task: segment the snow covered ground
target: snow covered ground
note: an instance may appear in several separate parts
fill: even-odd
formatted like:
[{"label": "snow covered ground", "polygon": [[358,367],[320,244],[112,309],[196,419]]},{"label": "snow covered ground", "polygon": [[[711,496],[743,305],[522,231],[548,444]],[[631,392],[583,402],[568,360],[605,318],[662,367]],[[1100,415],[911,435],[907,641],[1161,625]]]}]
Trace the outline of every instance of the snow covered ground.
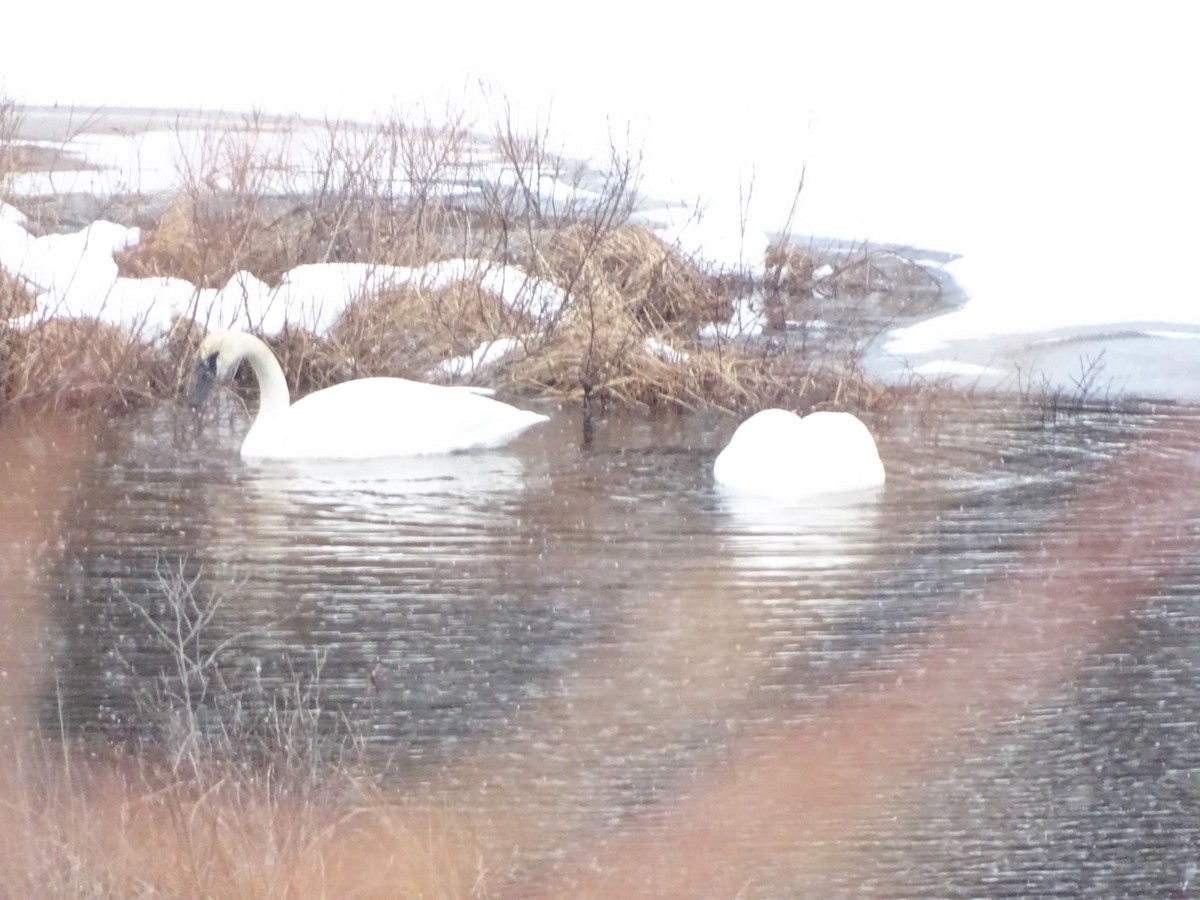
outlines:
[{"label": "snow covered ground", "polygon": [[[210,328],[243,328],[275,336],[290,325],[326,335],[357,297],[408,284],[430,291],[456,282],[473,282],[501,299],[510,307],[542,322],[562,311],[568,301],[562,289],[512,266],[465,258],[443,260],[420,267],[343,263],[300,265],[286,272],[274,288],[248,272],[238,272],[220,289],[200,288],[183,279],[167,277],[136,278],[119,275],[113,253],[139,244],[140,230],[100,219],[77,232],[36,236],[29,231],[27,217],[19,209],[0,200],[0,266],[36,295],[36,310],[9,322],[19,327],[56,316],[97,318],[149,341],[167,334],[176,316],[188,316]],[[443,361],[431,375],[448,379],[466,379],[520,347],[515,337],[486,342],[470,355]]]},{"label": "snow covered ground", "polygon": [[[1115,390],[1200,401],[1200,292],[1190,264],[1200,239],[1200,134],[1190,113],[1200,62],[1190,45],[1200,14],[1183,4],[1151,3],[1135,7],[1021,3],[992,7],[948,3],[744,4],[708,12],[619,1],[572,18],[550,4],[527,2],[386,10],[359,0],[346,0],[336,16],[280,16],[265,6],[215,0],[189,22],[188,53],[148,0],[126,0],[118,17],[107,8],[70,0],[64,4],[21,4],[6,13],[6,32],[31,38],[11,43],[0,62],[0,89],[21,103],[247,110],[367,119],[395,110],[416,109],[433,118],[448,105],[484,122],[509,112],[524,126],[541,127],[572,157],[607,159],[610,139],[644,157],[643,193],[662,202],[650,214],[688,247],[720,262],[757,259],[768,236],[786,222],[801,175],[805,185],[791,225],[794,233],[931,248],[959,255],[945,267],[970,297],[963,309],[891,333],[878,346],[871,363],[881,374],[911,371],[985,385],[1043,378],[1068,388],[1088,369]],[[147,190],[172,172],[165,159],[180,149],[179,134],[160,132],[133,136],[81,135],[100,169],[54,189],[104,189],[92,179],[120,178]],[[45,66],[45,35],[54,35],[56,66]]]}]

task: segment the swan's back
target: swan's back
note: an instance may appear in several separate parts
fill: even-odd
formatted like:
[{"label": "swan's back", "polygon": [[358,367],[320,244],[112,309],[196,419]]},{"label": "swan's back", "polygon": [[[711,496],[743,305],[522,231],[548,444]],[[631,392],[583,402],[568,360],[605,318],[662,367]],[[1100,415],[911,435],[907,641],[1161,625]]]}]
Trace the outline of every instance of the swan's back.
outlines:
[{"label": "swan's back", "polygon": [[317,458],[359,458],[426,455],[500,446],[548,417],[538,413],[521,410],[466,389],[439,386],[397,378],[379,377],[345,382],[303,397],[263,428],[253,427],[243,443],[242,456],[255,457]]},{"label": "swan's back", "polygon": [[865,425],[853,414],[838,412],[817,412],[802,418],[786,410],[770,409],[756,414],[741,424],[714,464],[714,478],[719,484],[736,491],[770,497],[785,501],[818,494],[861,490],[878,487],[885,482],[885,473],[874,439]]}]

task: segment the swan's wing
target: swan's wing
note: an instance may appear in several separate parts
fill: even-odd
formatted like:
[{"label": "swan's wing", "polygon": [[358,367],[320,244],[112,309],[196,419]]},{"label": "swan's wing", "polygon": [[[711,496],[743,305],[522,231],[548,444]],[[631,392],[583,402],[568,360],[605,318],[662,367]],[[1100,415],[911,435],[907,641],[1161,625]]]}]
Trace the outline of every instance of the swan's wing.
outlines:
[{"label": "swan's wing", "polygon": [[820,412],[802,418],[781,410],[765,410],[750,418],[739,427],[728,445],[714,461],[714,480],[734,490],[768,497],[791,498],[827,492],[853,491],[883,485],[885,474],[873,438],[864,424],[851,414]]},{"label": "swan's wing", "polygon": [[547,417],[537,413],[521,410],[475,392],[394,378],[369,378],[343,383],[309,395],[296,402],[274,425],[267,453],[260,450],[259,455],[352,458],[433,454],[500,446]]}]

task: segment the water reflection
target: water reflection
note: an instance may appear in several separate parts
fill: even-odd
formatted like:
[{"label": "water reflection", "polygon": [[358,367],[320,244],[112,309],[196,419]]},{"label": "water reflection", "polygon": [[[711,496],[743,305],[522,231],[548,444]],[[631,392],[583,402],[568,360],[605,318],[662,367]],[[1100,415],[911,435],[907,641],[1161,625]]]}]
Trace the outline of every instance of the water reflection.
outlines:
[{"label": "water reflection", "polygon": [[31,710],[47,677],[49,648],[45,624],[51,613],[47,598],[53,596],[59,537],[56,529],[76,502],[92,443],[87,422],[65,416],[49,415],[37,418],[7,414],[0,417],[0,567],[0,737],[7,755],[11,753],[31,717]]},{"label": "water reflection", "polygon": [[719,506],[724,518],[719,528],[731,557],[738,566],[752,570],[785,574],[800,569],[823,570],[864,563],[878,539],[875,533],[880,518],[879,510],[883,489],[820,496],[794,503],[780,504],[765,498],[722,492]]},{"label": "water reflection", "polygon": [[481,545],[510,533],[520,512],[520,494],[528,484],[521,459],[500,453],[481,453],[394,460],[258,463],[239,475],[236,495],[210,509],[225,520],[217,528],[228,544],[212,548],[219,559],[239,560],[251,546],[260,561],[273,555],[287,557],[293,565],[320,571],[323,566],[354,561],[403,566],[406,556],[431,556],[442,562],[467,561],[488,549]]},{"label": "water reflection", "polygon": [[398,459],[330,460],[261,461],[248,464],[244,482],[249,489],[263,495],[289,496],[302,503],[309,498],[324,500],[344,496],[352,509],[384,498],[409,498],[435,496],[439,499],[438,508],[456,512],[459,503],[473,513],[491,506],[493,498],[525,487],[523,464],[518,457],[498,452],[479,452]]},{"label": "water reflection", "polygon": [[[1186,728],[1200,719],[1200,692],[1194,690],[1200,618],[1193,614],[1200,515],[1151,491],[1138,474],[1194,453],[1197,421],[1184,411],[1081,414],[1050,422],[1024,409],[905,410],[878,430],[890,481],[881,492],[852,501],[781,509],[736,501],[713,488],[710,464],[734,424],[699,418],[609,418],[589,436],[565,413],[508,452],[422,460],[406,466],[246,465],[234,456],[133,432],[107,446],[66,538],[57,604],[57,683],[44,702],[47,721],[63,713],[73,724],[113,735],[150,729],[128,697],[164,660],[127,601],[156,603],[161,565],[178,561],[206,588],[226,592],[215,636],[239,636],[229,675],[281,682],[320,652],[324,703],[357,726],[408,790],[425,790],[434,802],[467,803],[486,833],[522,836],[516,884],[553,883],[595,839],[620,848],[625,828],[672,860],[669,831],[686,811],[709,823],[724,810],[733,833],[713,832],[717,845],[761,862],[745,896],[976,896],[999,892],[1075,896],[1093,886],[1083,871],[1103,862],[1102,896],[1163,894],[1175,888],[1200,836],[1200,803],[1191,778],[1200,761]],[[851,803],[819,790],[805,817],[771,804],[796,775],[799,758],[817,772],[832,759]],[[1169,432],[1172,441],[1097,493],[1100,478],[1151,429]],[[800,729],[830,735],[807,749],[768,740]],[[892,738],[911,735],[917,758],[892,767]],[[738,801],[738,784],[765,803],[760,819]],[[930,694],[931,674],[962,691]],[[758,780],[720,780],[728,765]],[[1090,620],[1091,603],[1121,597]]]}]

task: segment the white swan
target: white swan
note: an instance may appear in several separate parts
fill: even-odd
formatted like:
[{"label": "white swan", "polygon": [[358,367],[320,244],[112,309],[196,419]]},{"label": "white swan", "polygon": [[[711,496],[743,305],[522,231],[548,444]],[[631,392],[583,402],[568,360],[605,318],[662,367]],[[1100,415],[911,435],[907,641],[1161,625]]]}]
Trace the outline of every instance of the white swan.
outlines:
[{"label": "white swan", "polygon": [[885,473],[874,439],[864,424],[852,414],[837,412],[815,412],[803,418],[783,409],[768,409],[755,414],[740,425],[727,445],[714,462],[714,477],[717,483],[733,491],[788,502],[815,495],[877,488],[884,483]]},{"label": "white swan", "polygon": [[348,381],[310,394],[291,404],[283,370],[267,345],[254,336],[236,330],[209,334],[201,344],[190,402],[197,407],[204,401],[216,380],[228,377],[244,359],[253,368],[260,390],[259,410],[241,448],[242,457],[290,459],[355,459],[436,454],[500,446],[548,416],[518,409],[467,388],[445,387],[386,376]]}]

